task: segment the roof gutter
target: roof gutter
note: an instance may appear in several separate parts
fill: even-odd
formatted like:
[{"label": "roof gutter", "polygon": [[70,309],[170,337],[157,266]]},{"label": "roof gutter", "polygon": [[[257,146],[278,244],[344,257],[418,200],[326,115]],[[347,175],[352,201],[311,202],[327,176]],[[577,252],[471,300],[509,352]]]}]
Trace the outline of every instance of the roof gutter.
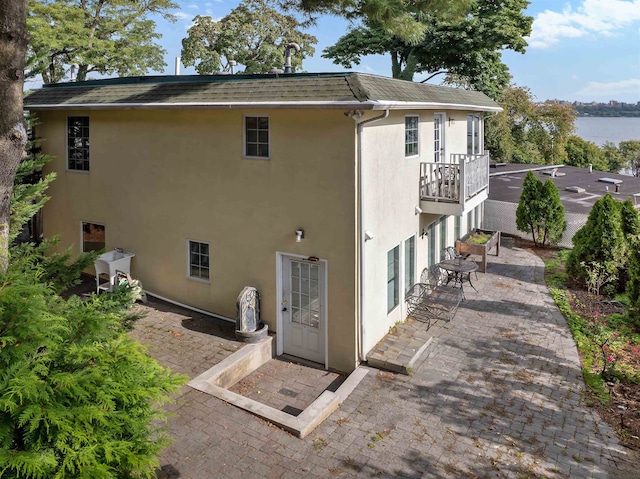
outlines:
[{"label": "roof gutter", "polygon": [[502,111],[502,107],[455,104],[436,102],[408,102],[376,101],[372,100],[362,101],[300,101],[296,102],[284,101],[257,102],[253,101],[241,102],[173,102],[169,103],[155,102],[123,103],[58,103],[54,104],[40,103],[29,103],[27,98],[24,109],[37,110],[66,109],[72,110],[89,109],[93,110],[112,109],[164,109],[187,108],[206,108],[215,109],[252,108],[297,109],[305,108],[340,109],[381,110],[412,109],[460,109],[472,111],[498,112]]},{"label": "roof gutter", "polygon": [[[384,119],[389,116],[389,109],[386,109],[383,114],[357,123],[357,188],[358,193],[357,208],[357,212],[359,216],[358,229],[358,249],[357,260],[359,269],[357,305],[358,325],[358,336],[357,340],[358,348],[358,357],[361,362],[366,362],[366,357],[364,349],[365,339],[364,315],[365,295],[364,281],[365,279],[365,257],[364,253],[365,239],[365,219],[363,203],[363,160],[362,147],[363,143],[362,139],[364,126]],[[360,114],[356,114],[351,117],[356,121],[360,118]]]}]

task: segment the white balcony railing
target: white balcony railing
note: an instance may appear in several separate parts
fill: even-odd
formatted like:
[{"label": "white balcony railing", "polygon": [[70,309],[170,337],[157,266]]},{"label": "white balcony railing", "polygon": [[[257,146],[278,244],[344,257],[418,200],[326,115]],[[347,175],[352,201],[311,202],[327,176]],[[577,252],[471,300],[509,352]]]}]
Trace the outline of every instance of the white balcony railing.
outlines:
[{"label": "white balcony railing", "polygon": [[464,211],[466,202],[483,192],[488,193],[489,177],[489,152],[485,150],[483,154],[472,155],[464,154],[451,154],[448,162],[420,162],[420,197],[423,202],[441,202],[459,204]]}]

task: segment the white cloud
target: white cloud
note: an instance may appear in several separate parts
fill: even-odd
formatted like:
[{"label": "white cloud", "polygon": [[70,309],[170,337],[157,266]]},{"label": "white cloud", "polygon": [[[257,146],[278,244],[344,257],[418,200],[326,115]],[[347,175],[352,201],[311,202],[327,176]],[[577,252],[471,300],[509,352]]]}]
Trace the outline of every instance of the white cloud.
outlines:
[{"label": "white cloud", "polygon": [[175,13],[174,16],[179,20],[193,19],[193,15],[188,14],[180,11],[180,12]]},{"label": "white cloud", "polygon": [[638,99],[640,99],[640,78],[635,79],[631,79],[614,82],[590,82],[580,90],[576,92],[579,95],[583,95],[591,98],[596,97],[616,98],[626,94],[636,94]]},{"label": "white cloud", "polygon": [[563,38],[578,38],[589,34],[609,36],[614,34],[620,29],[628,26],[640,20],[640,0],[583,0],[575,9],[568,5],[562,12],[546,10],[538,14],[534,21],[531,35],[528,40],[529,44],[532,48],[546,48],[558,42]]},{"label": "white cloud", "polygon": [[197,9],[195,10],[199,9],[199,6],[195,4],[192,4],[187,7],[191,9]]}]

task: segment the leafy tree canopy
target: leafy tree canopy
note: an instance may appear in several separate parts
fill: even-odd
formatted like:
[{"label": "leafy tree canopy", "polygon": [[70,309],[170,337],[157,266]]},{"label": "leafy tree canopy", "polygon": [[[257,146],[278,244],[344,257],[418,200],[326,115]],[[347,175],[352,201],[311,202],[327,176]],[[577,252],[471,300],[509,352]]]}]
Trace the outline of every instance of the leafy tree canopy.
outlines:
[{"label": "leafy tree canopy", "polygon": [[518,163],[557,164],[567,162],[566,147],[569,136],[573,133],[576,114],[574,109],[570,106],[548,101],[541,104],[535,102],[529,88],[512,85],[503,91],[499,104],[504,110],[487,121],[485,133],[486,144],[494,160],[499,161]]},{"label": "leafy tree canopy", "polygon": [[284,64],[286,44],[293,42],[300,46],[301,50],[292,56],[291,66],[301,68],[303,59],[315,52],[314,46],[317,42],[317,38],[301,31],[302,23],[293,16],[280,13],[276,8],[275,0],[243,0],[241,4],[218,22],[207,16],[195,16],[194,24],[188,31],[188,37],[182,40],[181,60],[186,67],[194,65],[199,74],[208,74],[229,70],[229,61],[232,60],[245,67],[245,73],[265,73],[274,68],[282,68]]},{"label": "leafy tree canopy", "polygon": [[607,141],[601,148],[602,153],[606,164],[607,171],[617,173],[622,169],[629,165],[627,160],[619,148],[612,142]]},{"label": "leafy tree canopy", "polygon": [[163,57],[166,52],[155,41],[161,37],[155,30],[156,24],[149,16],[158,14],[173,22],[174,17],[168,13],[178,5],[170,0],[29,0],[29,10],[27,25],[31,37],[27,59],[28,76],[41,75],[44,83],[56,83],[62,81],[70,66],[75,63],[79,66],[77,77],[79,81],[85,80],[89,73],[128,75],[138,75],[163,68],[165,64]]},{"label": "leafy tree canopy", "polygon": [[373,17],[364,18],[361,25],[355,27],[334,45],[325,49],[323,56],[347,68],[359,64],[364,55],[390,53],[393,77],[411,80],[416,73],[433,72],[444,69],[452,75],[451,80],[483,91],[494,98],[498,97],[501,89],[507,85],[510,79],[507,67],[502,63],[500,51],[506,48],[523,53],[527,44],[524,39],[531,31],[532,18],[524,15],[523,10],[530,3],[526,0],[477,0],[469,2],[435,2],[430,11],[409,12],[414,23],[425,31],[418,41],[409,41],[392,33]]},{"label": "leafy tree canopy", "polygon": [[454,12],[460,14],[464,14],[466,10],[475,0],[422,0],[418,1],[404,0],[279,0],[280,4],[287,8],[303,12],[313,21],[316,14],[334,14],[343,16],[354,21],[366,18],[380,27],[382,31],[396,36],[410,43],[418,43],[428,27],[424,23],[415,21],[416,16],[422,14],[449,15]]},{"label": "leafy tree canopy", "polygon": [[640,140],[629,140],[627,141],[623,141],[619,143],[619,149],[624,158],[625,166],[630,167],[632,171],[635,176],[640,176]]},{"label": "leafy tree canopy", "polygon": [[566,147],[567,157],[566,165],[585,168],[591,165],[595,169],[599,171],[607,171],[607,164],[601,149],[594,143],[585,140],[577,136],[573,135],[568,138]]}]

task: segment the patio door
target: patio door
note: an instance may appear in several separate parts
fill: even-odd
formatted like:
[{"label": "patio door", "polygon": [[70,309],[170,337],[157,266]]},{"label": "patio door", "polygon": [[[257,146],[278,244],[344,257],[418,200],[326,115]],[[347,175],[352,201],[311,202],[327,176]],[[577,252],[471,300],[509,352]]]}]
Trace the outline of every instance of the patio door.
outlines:
[{"label": "patio door", "polygon": [[296,257],[282,256],[282,276],[281,320],[283,340],[283,353],[320,363],[325,365],[326,317],[326,305],[324,304],[326,288],[326,264],[321,261],[312,262]]},{"label": "patio door", "polygon": [[440,162],[444,161],[445,157],[445,144],[444,133],[445,113],[435,113],[434,116],[434,162]]}]

